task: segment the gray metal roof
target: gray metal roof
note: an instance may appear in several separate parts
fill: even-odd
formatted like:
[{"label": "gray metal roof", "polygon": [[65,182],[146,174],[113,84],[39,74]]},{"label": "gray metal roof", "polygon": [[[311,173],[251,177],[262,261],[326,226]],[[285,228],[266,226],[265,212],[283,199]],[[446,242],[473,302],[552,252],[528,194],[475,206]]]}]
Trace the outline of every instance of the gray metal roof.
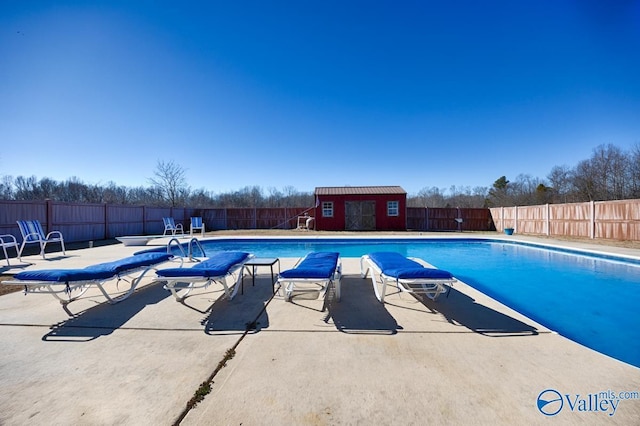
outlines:
[{"label": "gray metal roof", "polygon": [[407,194],[401,186],[346,186],[344,187],[316,187],[314,193],[316,195],[369,195],[392,194]]}]

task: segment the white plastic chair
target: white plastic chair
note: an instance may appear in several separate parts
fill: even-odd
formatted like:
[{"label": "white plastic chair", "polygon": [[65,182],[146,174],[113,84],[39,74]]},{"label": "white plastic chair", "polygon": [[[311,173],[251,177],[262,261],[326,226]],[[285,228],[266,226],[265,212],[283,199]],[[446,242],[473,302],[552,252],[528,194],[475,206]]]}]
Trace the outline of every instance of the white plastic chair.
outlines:
[{"label": "white plastic chair", "polygon": [[45,248],[48,242],[61,242],[62,253],[66,255],[65,251],[64,240],[61,231],[52,231],[45,235],[43,228],[38,220],[19,220],[17,222],[23,238],[18,257],[21,257],[23,251],[26,244],[39,244],[41,249],[40,253],[44,260],[45,256]]},{"label": "white plastic chair", "polygon": [[194,231],[200,230],[201,232],[201,236],[204,237],[205,235],[205,226],[203,222],[202,217],[191,217],[190,232],[190,236],[193,236]]},{"label": "white plastic chair", "polygon": [[171,233],[171,235],[175,235],[179,231],[181,235],[184,235],[184,232],[182,224],[176,224],[173,218],[171,217],[165,217],[164,219],[163,217],[164,226],[164,230],[163,235],[167,235],[167,231]]},{"label": "white plastic chair", "polygon": [[2,247],[6,261],[8,266],[11,266],[9,261],[9,257],[7,252],[7,248],[13,247],[16,251],[17,257],[20,262],[21,260],[19,246],[16,239],[14,235],[8,234],[0,235],[0,246]]}]

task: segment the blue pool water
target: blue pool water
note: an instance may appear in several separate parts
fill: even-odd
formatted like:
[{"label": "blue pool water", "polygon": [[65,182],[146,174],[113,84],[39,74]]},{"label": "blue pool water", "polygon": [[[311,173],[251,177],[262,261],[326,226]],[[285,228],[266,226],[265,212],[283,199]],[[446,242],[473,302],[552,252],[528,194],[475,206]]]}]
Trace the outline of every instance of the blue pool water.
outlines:
[{"label": "blue pool water", "polygon": [[300,257],[311,251],[339,251],[342,257],[358,257],[373,251],[396,251],[406,256],[419,257],[439,268],[448,270],[460,280],[566,337],[586,346],[640,368],[640,261],[629,261],[611,256],[600,256],[574,251],[554,249],[528,244],[487,240],[466,239],[410,240],[331,239],[321,240],[254,240],[203,241],[206,250],[240,250],[250,252],[260,257]]}]

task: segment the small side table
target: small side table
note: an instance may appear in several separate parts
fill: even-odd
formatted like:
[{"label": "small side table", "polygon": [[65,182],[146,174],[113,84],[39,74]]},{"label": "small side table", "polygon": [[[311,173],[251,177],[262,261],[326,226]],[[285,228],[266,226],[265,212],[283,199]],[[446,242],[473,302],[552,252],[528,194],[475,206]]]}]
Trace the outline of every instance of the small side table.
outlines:
[{"label": "small side table", "polygon": [[[252,286],[255,286],[255,282],[256,268],[260,266],[269,266],[271,274],[271,280],[272,288],[275,282],[274,269],[273,267],[277,262],[278,266],[278,273],[280,273],[280,267],[279,258],[253,258],[243,264],[247,270],[251,275],[252,279]],[[241,294],[243,294],[243,284],[241,290]],[[274,290],[273,290],[275,295],[275,288]]]}]

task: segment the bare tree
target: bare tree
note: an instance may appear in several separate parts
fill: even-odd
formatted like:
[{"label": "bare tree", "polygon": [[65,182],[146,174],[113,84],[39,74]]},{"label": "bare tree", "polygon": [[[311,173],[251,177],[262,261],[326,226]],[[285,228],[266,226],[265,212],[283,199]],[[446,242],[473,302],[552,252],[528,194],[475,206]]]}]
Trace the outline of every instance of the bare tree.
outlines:
[{"label": "bare tree", "polygon": [[628,156],[618,148],[612,145],[600,145],[593,150],[593,154],[590,159],[579,162],[573,173],[573,184],[579,201],[596,201],[622,199],[630,196],[630,172],[632,168]]},{"label": "bare tree", "polygon": [[571,170],[568,166],[565,165],[561,166],[554,166],[551,171],[547,176],[550,186],[549,190],[551,193],[551,202],[557,202],[566,203],[571,201],[571,193],[574,191],[572,174]]},{"label": "bare tree", "polygon": [[446,199],[446,203],[445,207],[450,207],[471,208],[482,207],[485,205],[486,197],[486,191],[479,187],[476,187],[473,193],[470,187],[461,187],[451,186],[449,195]]},{"label": "bare tree", "polygon": [[266,201],[266,207],[279,207],[283,202],[283,194],[281,191],[274,187],[269,187],[268,190],[269,194]]},{"label": "bare tree", "polygon": [[447,203],[445,198],[444,191],[436,187],[427,188],[426,187],[421,189],[415,197],[408,197],[407,204],[411,207],[445,207]]},{"label": "bare tree", "polygon": [[13,185],[13,180],[12,176],[3,176],[0,185],[0,199],[9,200],[13,199],[15,195]]},{"label": "bare tree", "polygon": [[545,182],[528,174],[519,174],[516,178],[509,186],[510,190],[510,197],[514,205],[529,205],[542,204],[546,203],[546,200],[542,202],[540,198],[546,191],[542,188],[546,188]]},{"label": "bare tree", "polygon": [[624,198],[627,173],[628,168],[626,159],[620,148],[610,144],[608,145],[600,145],[594,149],[592,157],[590,160],[591,165],[591,169],[594,174],[595,192],[594,196],[599,200],[614,199],[620,199]]},{"label": "bare tree", "polygon": [[122,186],[116,186],[115,182],[109,181],[107,187],[102,190],[101,195],[101,202],[112,204],[127,204],[129,200],[129,191],[126,187]]},{"label": "bare tree", "polygon": [[628,168],[629,176],[629,196],[632,198],[640,198],[640,143],[636,143],[632,148],[629,154],[629,170]]},{"label": "bare tree", "polygon": [[598,188],[599,177],[597,176],[597,172],[589,160],[581,160],[574,170],[573,177],[573,182],[578,199],[575,201],[592,201],[597,199],[599,191]]},{"label": "bare tree", "polygon": [[41,195],[39,189],[36,176],[27,177],[21,176],[17,176],[14,183],[16,190],[15,194],[16,200],[32,200],[45,199]]},{"label": "bare tree", "polygon": [[155,178],[150,178],[149,181],[152,184],[156,191],[170,206],[175,207],[186,200],[185,196],[189,194],[189,188],[186,181],[185,170],[172,160],[168,162],[158,161],[154,174]]},{"label": "bare tree", "polygon": [[417,195],[411,195],[407,197],[407,207],[414,207],[441,208],[449,207],[480,208],[485,206],[487,194],[487,187],[477,187],[472,190],[468,187],[460,187],[452,186],[447,194],[442,190],[436,187],[426,188],[421,189]]},{"label": "bare tree", "polygon": [[195,208],[204,208],[214,206],[214,197],[207,191],[203,188],[195,190],[190,193],[188,200],[188,206]]}]

